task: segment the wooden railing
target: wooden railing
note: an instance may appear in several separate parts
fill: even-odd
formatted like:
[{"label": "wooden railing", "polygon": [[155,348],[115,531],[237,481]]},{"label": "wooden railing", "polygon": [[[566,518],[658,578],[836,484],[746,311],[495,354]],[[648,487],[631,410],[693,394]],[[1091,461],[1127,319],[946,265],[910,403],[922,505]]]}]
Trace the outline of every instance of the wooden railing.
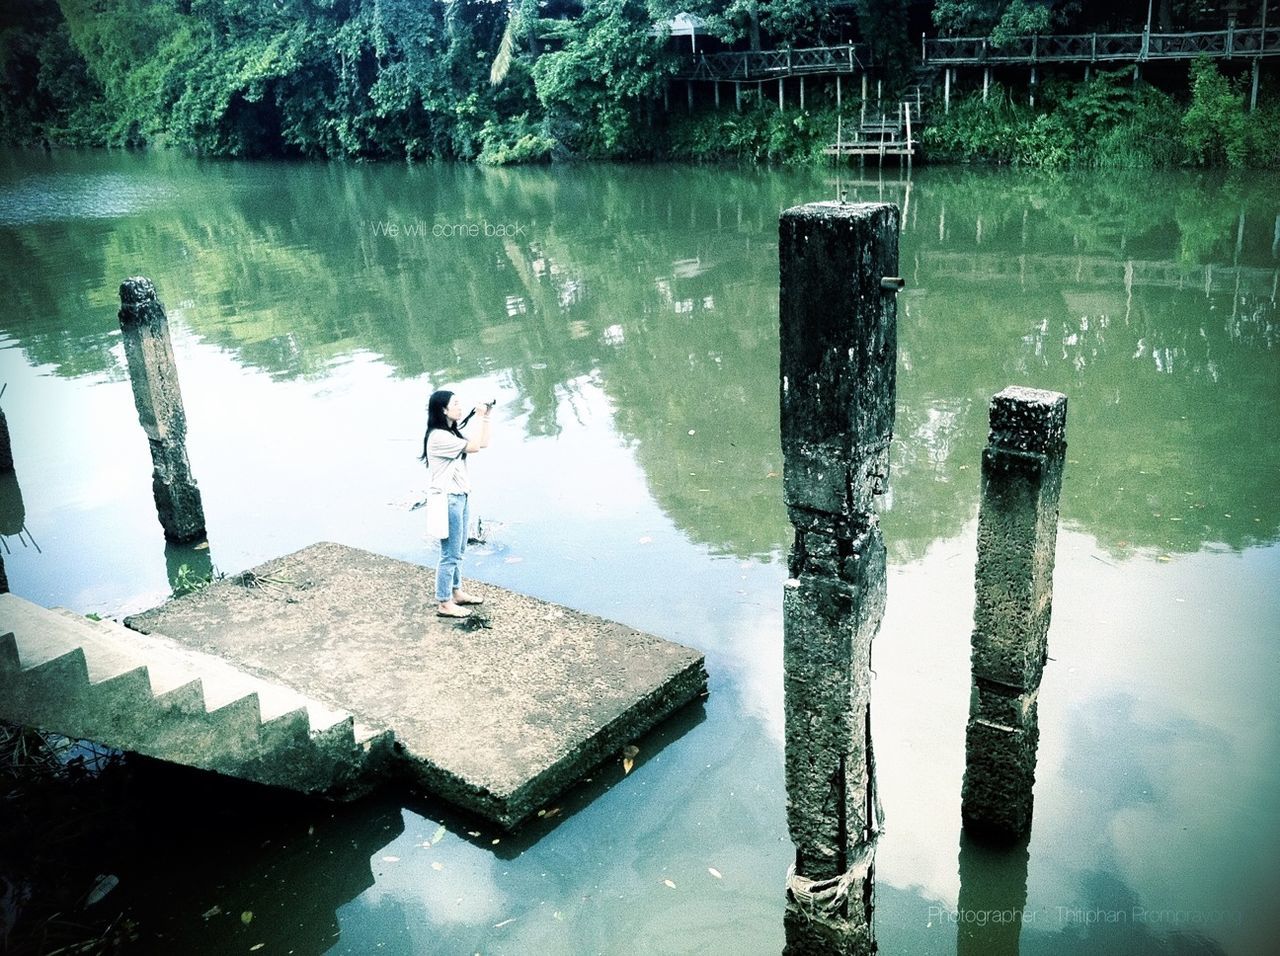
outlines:
[{"label": "wooden railing", "polygon": [[869,64],[869,48],[860,44],[848,44],[843,46],[749,52],[721,52],[685,57],[677,77],[685,79],[716,80],[756,80],[807,74],[851,73],[864,70]]},{"label": "wooden railing", "polygon": [[1207,54],[1213,58],[1280,56],[1280,27],[1268,27],[1265,32],[1260,28],[1234,29],[1207,32],[1056,35],[1018,37],[999,47],[984,37],[922,39],[921,55],[924,63],[933,65],[1119,61],[1134,62],[1161,59],[1185,59]]}]

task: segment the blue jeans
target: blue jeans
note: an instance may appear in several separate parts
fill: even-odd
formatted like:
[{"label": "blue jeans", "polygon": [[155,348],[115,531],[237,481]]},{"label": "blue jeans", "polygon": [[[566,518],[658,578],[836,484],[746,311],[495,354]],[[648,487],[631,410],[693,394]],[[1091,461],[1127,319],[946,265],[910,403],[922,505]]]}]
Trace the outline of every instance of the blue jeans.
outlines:
[{"label": "blue jeans", "polygon": [[442,603],[452,599],[452,592],[461,588],[460,564],[465,551],[470,514],[469,495],[450,493],[448,499],[449,537],[440,540],[441,557],[437,567],[436,582],[436,596],[438,601]]}]

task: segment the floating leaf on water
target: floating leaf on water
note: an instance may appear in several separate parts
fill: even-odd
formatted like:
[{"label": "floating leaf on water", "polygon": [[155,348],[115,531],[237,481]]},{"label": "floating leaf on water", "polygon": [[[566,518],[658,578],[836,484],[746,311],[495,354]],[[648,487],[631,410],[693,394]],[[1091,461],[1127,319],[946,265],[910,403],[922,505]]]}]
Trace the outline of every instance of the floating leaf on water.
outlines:
[{"label": "floating leaf on water", "polygon": [[623,749],[624,756],[634,758],[640,752],[638,746],[634,745],[626,745]]},{"label": "floating leaf on water", "polygon": [[509,918],[494,925],[494,929],[499,929],[509,925],[515,922],[515,918]]},{"label": "floating leaf on water", "polygon": [[1167,554],[1161,554],[1156,557],[1156,560],[1163,563],[1167,563],[1172,560],[1171,556]]},{"label": "floating leaf on water", "polygon": [[558,815],[561,811],[561,807],[556,807],[545,811],[543,815],[548,819],[552,818]]},{"label": "floating leaf on water", "polygon": [[400,858],[398,856],[386,855],[381,858],[383,862],[392,863],[400,862]]},{"label": "floating leaf on water", "polygon": [[434,870],[441,871],[444,869],[444,864],[439,861],[433,861],[431,865]]},{"label": "floating leaf on water", "polygon": [[216,904],[202,914],[202,918],[206,920],[214,916],[219,915],[222,913],[220,906]]},{"label": "floating leaf on water", "polygon": [[251,947],[250,947],[249,951],[252,952],[259,950],[265,947],[265,943],[258,943]]},{"label": "floating leaf on water", "polygon": [[310,836],[314,835],[315,829],[314,825],[310,825],[308,831],[308,836]]},{"label": "floating leaf on water", "polygon": [[208,550],[210,546],[207,540],[193,546],[193,550]]},{"label": "floating leaf on water", "polygon": [[625,775],[629,774],[633,768],[634,764],[633,760],[629,757],[623,759],[624,776]]},{"label": "floating leaf on water", "polygon": [[491,845],[497,845],[501,842],[499,838],[496,838],[491,841]]},{"label": "floating leaf on water", "polygon": [[481,836],[481,831],[468,831],[468,836],[473,837],[471,838],[476,838]]},{"label": "floating leaf on water", "polygon": [[778,473],[771,471],[767,473],[766,478],[773,479],[779,477]]},{"label": "floating leaf on water", "polygon": [[86,898],[85,907],[91,906],[100,901],[114,889],[119,883],[119,879],[114,875],[99,875],[95,884]]},{"label": "floating leaf on water", "polygon": [[442,825],[440,825],[433,835],[430,842],[434,845],[440,842],[444,837],[446,833],[446,828]]},{"label": "floating leaf on water", "polygon": [[254,914],[250,911],[246,910],[240,915],[241,922],[246,925],[250,924],[252,922]]},{"label": "floating leaf on water", "polygon": [[708,871],[714,878],[718,879],[722,879],[723,877],[720,871],[713,867],[709,867]]},{"label": "floating leaf on water", "polygon": [[676,885],[671,879],[665,879],[663,882],[665,886],[666,886],[672,889],[676,889]]}]

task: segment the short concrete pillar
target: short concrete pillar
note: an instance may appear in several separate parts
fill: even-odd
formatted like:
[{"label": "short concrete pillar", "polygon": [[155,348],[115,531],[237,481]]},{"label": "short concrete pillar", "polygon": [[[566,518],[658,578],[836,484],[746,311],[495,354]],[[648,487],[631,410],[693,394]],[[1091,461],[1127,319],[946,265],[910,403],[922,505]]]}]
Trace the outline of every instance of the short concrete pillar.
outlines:
[{"label": "short concrete pillar", "polygon": [[784,596],[785,769],[789,830],[797,856],[787,882],[785,954],[873,953],[872,896],[875,840],[882,830],[870,730],[870,648],[883,616],[886,589],[885,548],[873,510],[873,499],[885,489],[894,412],[896,364],[896,281],[881,281],[897,275],[899,211],[894,205],[822,202],[784,210],[780,220],[780,292],[781,412],[785,502],[795,533]]},{"label": "short concrete pillar", "polygon": [[205,522],[200,493],[192,476],[185,446],[186,422],[165,312],[149,279],[134,277],[125,280],[120,287],[121,308],[119,314],[130,377],[140,421],[149,441],[153,465],[153,491],[159,517],[166,539],[179,542],[200,540],[205,534]]},{"label": "short concrete pillar", "polygon": [[962,817],[967,831],[1013,841],[1030,833],[1037,741],[1037,695],[1046,658],[1060,489],[1065,450],[1067,398],[1060,393],[1012,386],[994,396],[990,409],[990,433],[982,464],[982,498],[979,515],[972,662],[973,690],[966,739],[966,768],[962,796]]}]

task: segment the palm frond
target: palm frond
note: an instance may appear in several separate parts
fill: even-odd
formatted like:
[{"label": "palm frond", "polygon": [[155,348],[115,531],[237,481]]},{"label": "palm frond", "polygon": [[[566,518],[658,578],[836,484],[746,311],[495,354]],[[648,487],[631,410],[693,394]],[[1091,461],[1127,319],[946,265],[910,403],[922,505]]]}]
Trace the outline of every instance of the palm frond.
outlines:
[{"label": "palm frond", "polygon": [[490,71],[490,83],[495,86],[501,84],[509,71],[515,51],[515,16],[509,17]]}]

